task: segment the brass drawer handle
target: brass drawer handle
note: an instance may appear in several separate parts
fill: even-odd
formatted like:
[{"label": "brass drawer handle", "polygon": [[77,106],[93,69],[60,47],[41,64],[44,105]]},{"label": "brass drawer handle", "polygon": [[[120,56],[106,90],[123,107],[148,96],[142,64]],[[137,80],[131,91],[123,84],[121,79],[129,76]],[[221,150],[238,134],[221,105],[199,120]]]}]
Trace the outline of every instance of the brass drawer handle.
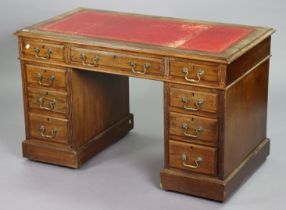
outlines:
[{"label": "brass drawer handle", "polygon": [[187,156],[184,152],[181,156],[181,158],[183,166],[194,169],[198,168],[203,161],[203,158],[199,156],[194,162],[196,164],[193,164],[195,165],[186,163],[187,161]]},{"label": "brass drawer handle", "polygon": [[41,136],[47,138],[52,139],[56,137],[58,130],[57,128],[53,128],[50,133],[51,134],[46,134],[46,129],[44,125],[41,125],[40,128]]},{"label": "brass drawer handle", "polygon": [[50,59],[52,54],[53,54],[52,49],[50,48],[47,49],[46,56],[40,56],[40,52],[41,52],[40,48],[34,48],[35,56],[36,58],[45,60]]},{"label": "brass drawer handle", "polygon": [[55,81],[56,77],[55,75],[48,76],[50,77],[46,80],[49,82],[45,83],[43,82],[44,78],[42,74],[40,73],[37,74],[38,84],[40,84],[42,86],[49,87],[53,86],[53,82]]},{"label": "brass drawer handle", "polygon": [[188,129],[188,125],[187,123],[183,123],[182,125],[182,129],[186,130],[184,132],[184,134],[185,136],[195,138],[199,137],[203,131],[203,128],[201,126],[195,129],[195,134],[192,134],[188,132],[189,128]]},{"label": "brass drawer handle", "polygon": [[182,99],[182,101],[184,104],[183,108],[186,110],[195,111],[199,111],[201,107],[204,102],[204,100],[202,99],[197,99],[195,102],[195,107],[191,107],[187,106],[189,99],[188,97],[183,96]]},{"label": "brass drawer handle", "polygon": [[149,63],[145,63],[143,66],[143,72],[135,70],[137,65],[134,61],[130,61],[132,62],[129,62],[129,64],[132,68],[131,69],[132,72],[136,74],[143,74],[141,75],[146,74],[147,70],[149,69],[151,65]]},{"label": "brass drawer handle", "polygon": [[43,97],[39,97],[38,99],[39,105],[40,103],[40,108],[46,110],[54,110],[56,103],[56,99],[53,99],[49,101],[48,106],[43,105],[45,104],[45,99]]},{"label": "brass drawer handle", "polygon": [[201,79],[205,74],[204,70],[199,70],[196,75],[197,75],[197,79],[192,79],[188,78],[189,73],[189,69],[186,67],[185,66],[182,70],[183,73],[185,73],[185,80],[193,83],[199,83]]},{"label": "brass drawer handle", "polygon": [[98,65],[98,62],[100,58],[98,58],[100,57],[96,55],[93,59],[91,64],[89,63],[87,63],[87,56],[83,53],[80,54],[80,59],[82,63],[82,65],[90,67],[94,67]]}]

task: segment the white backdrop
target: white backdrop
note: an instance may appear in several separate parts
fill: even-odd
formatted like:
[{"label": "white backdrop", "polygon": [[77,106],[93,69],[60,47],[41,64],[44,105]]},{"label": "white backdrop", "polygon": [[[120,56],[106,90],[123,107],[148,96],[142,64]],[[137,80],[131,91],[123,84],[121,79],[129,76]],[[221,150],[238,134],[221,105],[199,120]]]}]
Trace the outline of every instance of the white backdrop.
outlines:
[{"label": "white backdrop", "polygon": [[[86,0],[51,0],[47,1],[31,0],[21,1],[11,0],[7,1],[1,0],[0,5],[0,209],[58,210],[89,209],[114,209],[118,210],[135,209],[184,209],[215,209],[249,209],[254,210],[285,209],[286,173],[285,139],[286,117],[285,109],[286,105],[285,67],[286,35],[286,5],[284,0],[250,0],[230,1],[222,0],[212,1],[178,0],[174,1],[168,0],[161,1],[147,0],[142,1],[128,0],[123,1],[115,0],[90,1]],[[159,171],[163,166],[163,105],[162,84],[158,82],[135,79],[130,79],[131,110],[135,115],[135,129],[121,141],[103,152],[91,160],[79,170],[75,170],[38,163],[21,158],[21,142],[24,137],[24,127],[20,71],[16,37],[11,34],[19,29],[70,10],[77,7],[85,7],[184,18],[274,27],[277,31],[272,37],[272,53],[269,90],[268,135],[272,140],[271,154],[265,164],[226,202],[222,204],[177,193],[166,192],[159,189]]]}]

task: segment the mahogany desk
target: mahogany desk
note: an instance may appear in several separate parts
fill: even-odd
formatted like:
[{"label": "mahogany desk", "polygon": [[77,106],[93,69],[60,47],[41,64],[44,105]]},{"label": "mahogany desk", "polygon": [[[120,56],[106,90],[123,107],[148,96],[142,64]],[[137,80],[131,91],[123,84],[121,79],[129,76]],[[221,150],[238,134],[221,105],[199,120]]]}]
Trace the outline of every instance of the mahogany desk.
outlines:
[{"label": "mahogany desk", "polygon": [[133,116],[129,111],[129,89],[128,82],[129,76],[164,82],[164,125],[165,165],[161,172],[161,188],[216,200],[223,201],[265,160],[269,153],[269,140],[266,136],[268,81],[270,50],[270,37],[274,30],[270,28],[255,27],[186,20],[84,9],[76,10],[17,32],[22,73],[25,115],[26,138],[23,144],[23,155],[30,159],[74,168],[78,168],[91,157],[128,133],[133,127]]}]

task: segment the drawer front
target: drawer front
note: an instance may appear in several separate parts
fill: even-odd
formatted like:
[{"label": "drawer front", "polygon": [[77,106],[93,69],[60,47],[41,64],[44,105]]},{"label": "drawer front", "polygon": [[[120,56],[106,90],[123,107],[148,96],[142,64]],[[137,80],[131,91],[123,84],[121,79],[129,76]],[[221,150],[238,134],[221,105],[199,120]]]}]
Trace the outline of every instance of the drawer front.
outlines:
[{"label": "drawer front", "polygon": [[27,66],[26,64],[26,69],[27,81],[29,86],[46,87],[57,89],[66,89],[66,70],[37,66],[28,64]]},{"label": "drawer front", "polygon": [[190,115],[180,114],[172,112],[170,114],[170,131],[169,131],[171,135],[175,136],[180,139],[193,142],[196,141],[200,141],[203,143],[217,143],[218,137],[218,122],[216,119],[212,119]]},{"label": "drawer front", "polygon": [[30,113],[29,118],[30,130],[30,134],[31,138],[44,140],[48,142],[52,142],[68,144],[67,126],[67,120],[58,118],[50,117],[38,114]]},{"label": "drawer front", "polygon": [[104,51],[94,50],[89,50],[81,48],[71,47],[71,62],[75,64],[87,67],[104,67],[115,68],[115,70],[122,70],[134,75],[147,75],[162,76],[164,72],[163,71],[164,69],[163,60],[155,58],[140,57],[129,55]]},{"label": "drawer front", "polygon": [[65,60],[64,57],[64,45],[56,43],[49,43],[44,41],[30,40],[24,40],[23,42],[22,53],[24,57],[33,58],[37,60],[46,61],[54,60],[55,61],[59,61],[63,62]]},{"label": "drawer front", "polygon": [[170,106],[184,110],[190,113],[195,113],[206,112],[215,113],[217,112],[218,102],[218,98],[217,94],[200,92],[198,91],[191,91],[174,88],[170,88]]},{"label": "drawer front", "polygon": [[54,91],[40,89],[32,88],[28,88],[29,109],[36,109],[43,110],[48,112],[52,112],[64,114],[67,114],[67,94],[65,93]]},{"label": "drawer front", "polygon": [[219,70],[219,66],[217,65],[213,65],[197,64],[192,62],[192,61],[188,62],[176,61],[171,61],[170,64],[170,77],[175,80],[183,82],[190,84],[198,85],[217,86],[219,86],[219,80],[220,82],[219,74],[220,76]]},{"label": "drawer front", "polygon": [[171,140],[169,142],[169,163],[170,167],[176,168],[179,169],[183,169],[193,171],[197,173],[201,173],[215,176],[217,171],[217,149],[209,147],[201,146],[193,144],[179,142]]}]

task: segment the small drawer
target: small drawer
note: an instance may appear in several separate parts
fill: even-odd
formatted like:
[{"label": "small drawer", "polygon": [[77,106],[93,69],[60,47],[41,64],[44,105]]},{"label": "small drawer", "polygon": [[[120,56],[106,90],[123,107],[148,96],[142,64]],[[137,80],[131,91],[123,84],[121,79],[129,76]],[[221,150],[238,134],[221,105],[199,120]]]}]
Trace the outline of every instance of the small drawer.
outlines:
[{"label": "small drawer", "polygon": [[206,112],[215,113],[217,112],[218,102],[218,98],[217,94],[212,93],[208,93],[196,91],[192,91],[179,89],[175,88],[170,88],[170,106],[173,107],[186,111],[190,113],[195,113]]},{"label": "small drawer", "polygon": [[192,144],[179,142],[173,140],[169,140],[169,165],[174,168],[181,169],[189,170],[194,172],[206,174],[215,176],[217,172],[217,150],[216,148],[208,147]]},{"label": "small drawer", "polygon": [[29,116],[30,136],[32,138],[44,140],[48,142],[54,142],[68,144],[67,123],[68,125],[67,120],[58,118],[50,117],[38,114],[32,113],[31,112]]},{"label": "small drawer", "polygon": [[61,62],[65,60],[64,51],[64,45],[56,43],[44,42],[46,41],[38,40],[24,40],[23,42],[22,53],[23,57],[34,58],[37,60],[48,61],[52,60],[57,61],[61,61]]},{"label": "small drawer", "polygon": [[211,119],[192,115],[188,115],[171,112],[170,115],[170,134],[182,140],[194,142],[195,141],[201,141],[201,143],[210,143],[214,144],[217,143],[218,137],[218,121],[215,119]]},{"label": "small drawer", "polygon": [[103,67],[113,68],[118,71],[119,70],[125,71],[133,75],[147,75],[162,76],[164,72],[163,60],[158,58],[139,57],[131,55],[117,53],[105,51],[95,50],[89,50],[81,48],[73,47],[71,49],[71,63],[78,64],[82,66],[89,67]]},{"label": "small drawer", "polygon": [[30,109],[36,109],[63,114],[67,114],[67,93],[65,93],[54,91],[47,90],[34,88],[28,88],[28,92],[29,106]]},{"label": "small drawer", "polygon": [[59,69],[44,67],[32,65],[27,64],[25,68],[26,68],[27,81],[29,86],[45,87],[57,89],[66,89],[66,70],[62,69]]},{"label": "small drawer", "polygon": [[201,64],[192,62],[192,61],[188,62],[180,61],[170,61],[170,77],[174,80],[187,83],[190,84],[200,85],[215,86],[219,86],[219,80],[220,82],[219,74],[220,76],[219,70],[219,66],[214,64],[214,65]]}]

